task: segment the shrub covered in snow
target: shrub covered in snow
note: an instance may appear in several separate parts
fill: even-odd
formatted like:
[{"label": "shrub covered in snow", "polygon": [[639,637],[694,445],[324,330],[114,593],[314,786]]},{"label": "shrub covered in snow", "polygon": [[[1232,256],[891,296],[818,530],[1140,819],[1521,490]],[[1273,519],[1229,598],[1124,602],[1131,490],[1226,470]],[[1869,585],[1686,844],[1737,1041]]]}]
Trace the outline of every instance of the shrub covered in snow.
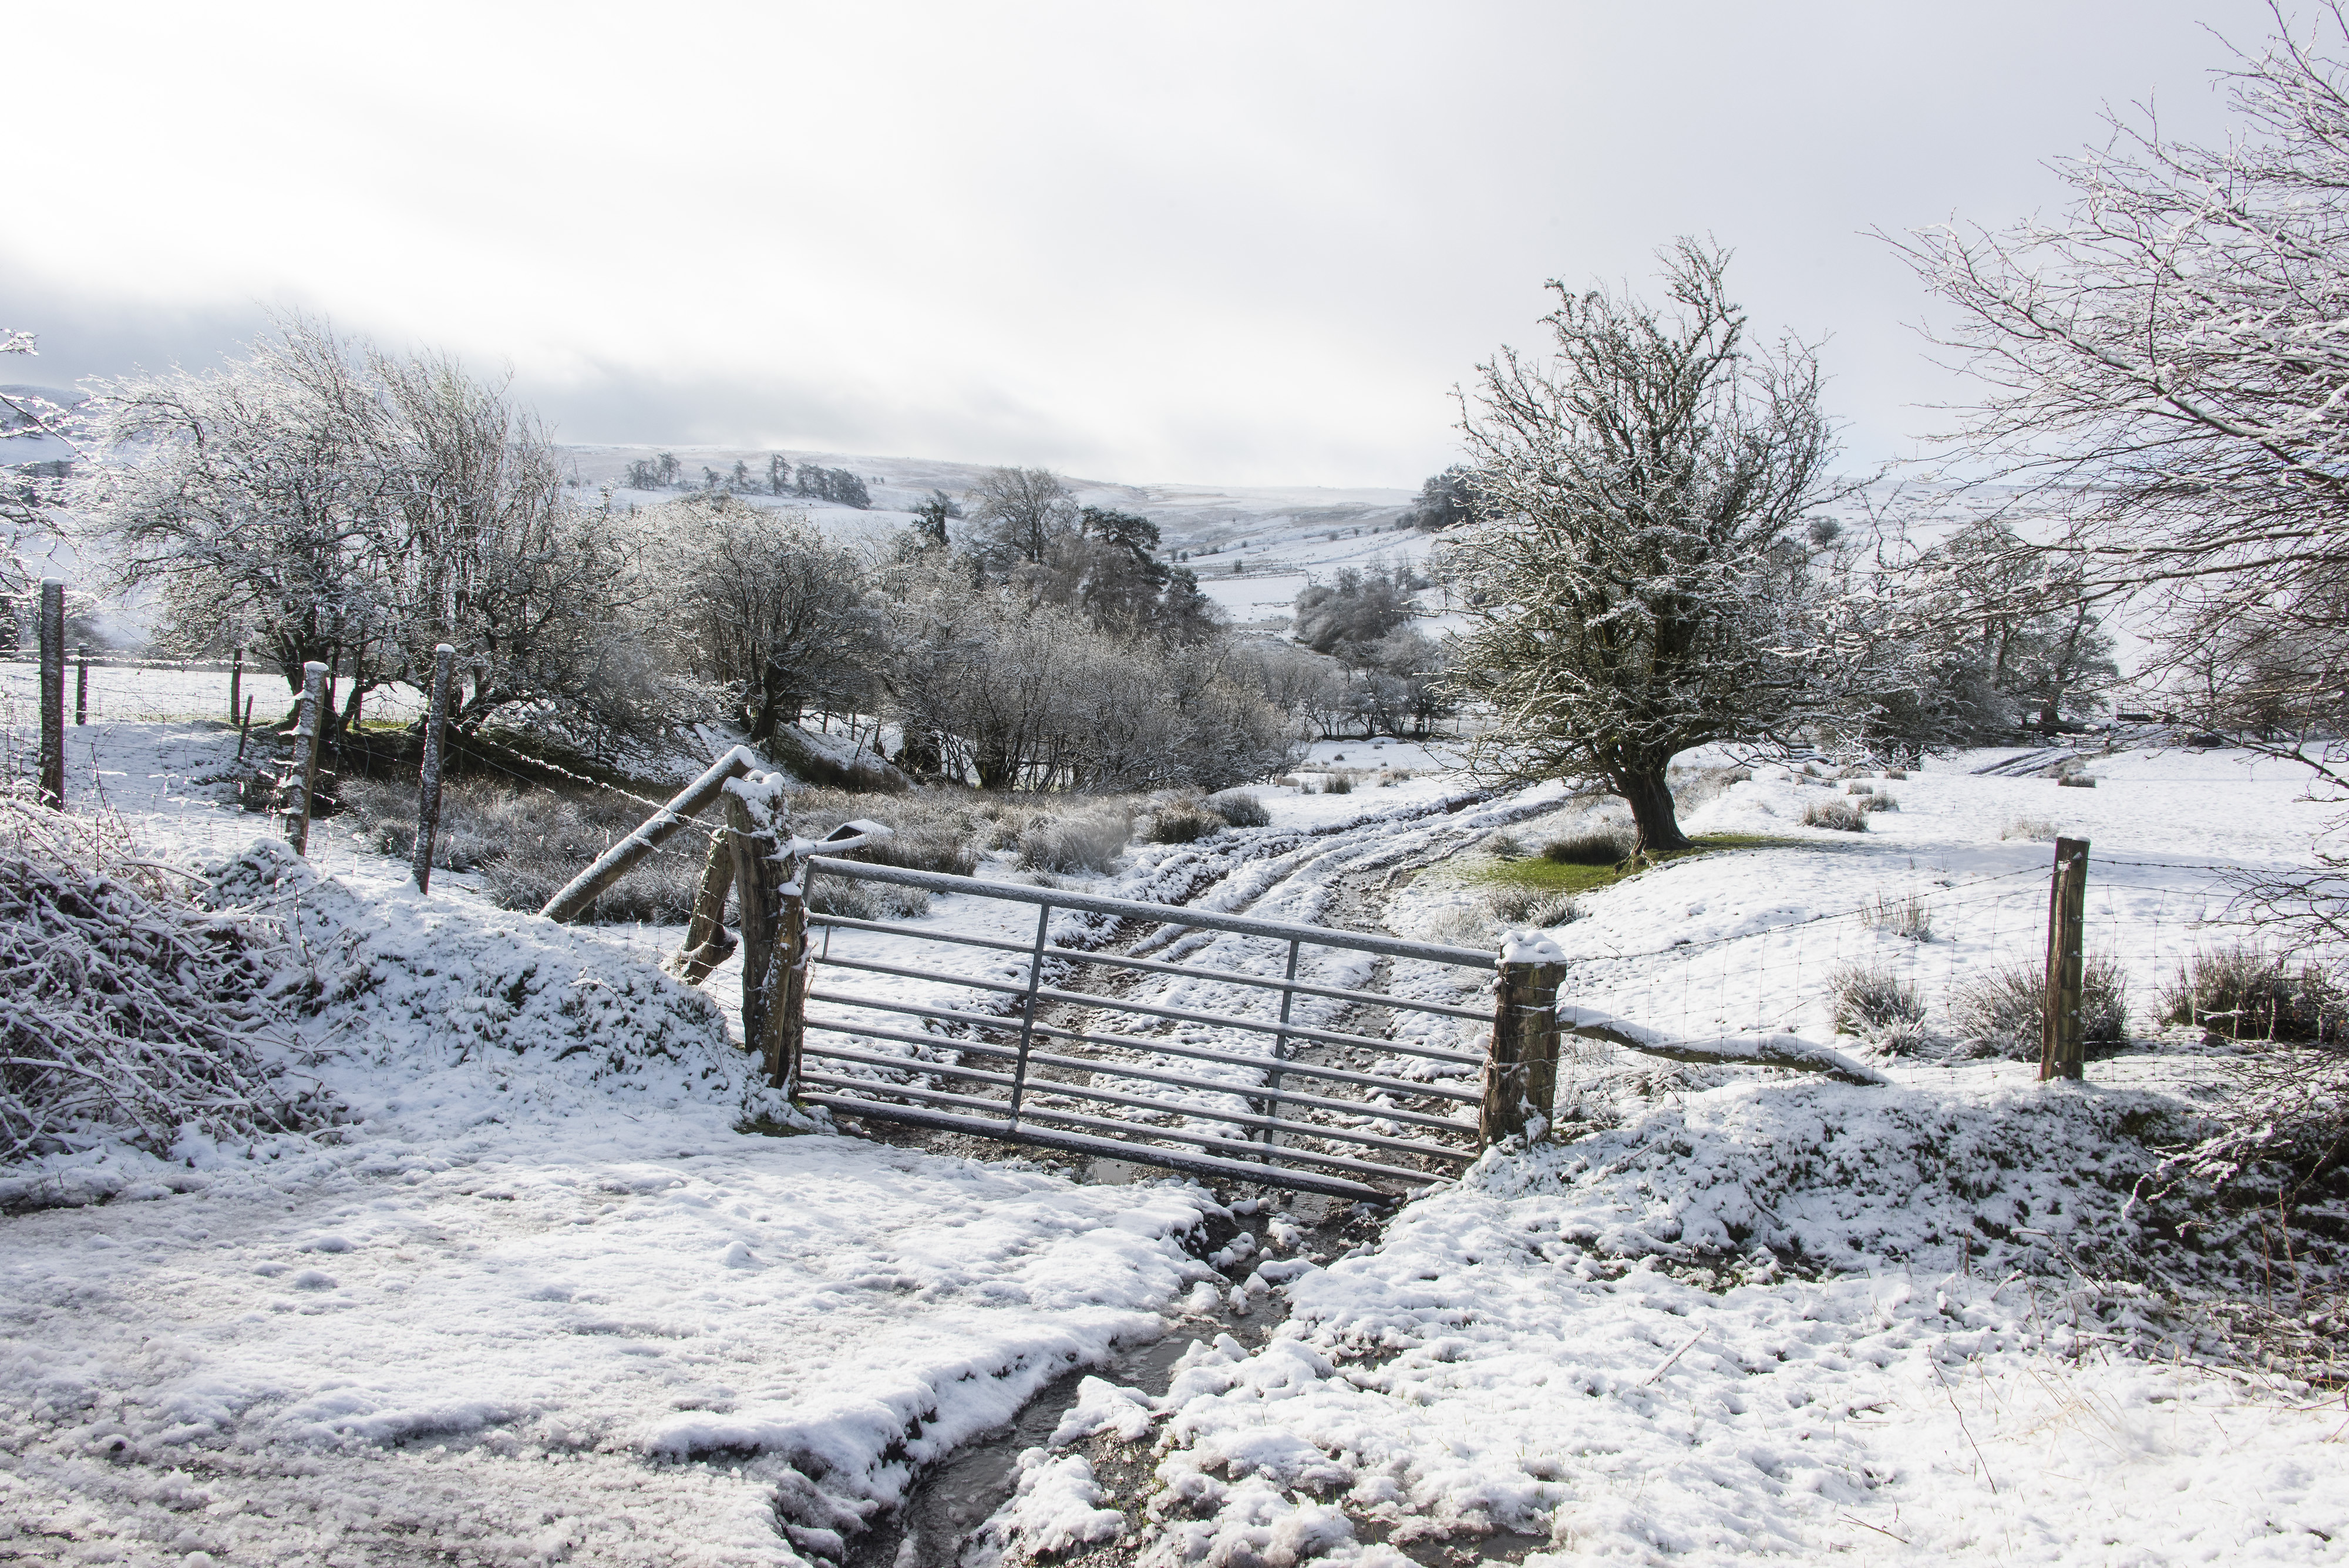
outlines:
[{"label": "shrub covered in snow", "polygon": [[1270,813],[1258,797],[1247,792],[1234,790],[1210,796],[1204,803],[1206,808],[1221,816],[1232,826],[1237,828],[1266,826],[1271,823]]},{"label": "shrub covered in snow", "polygon": [[140,861],[125,846],[108,843],[100,826],[13,802],[0,802],[0,1162],[116,1137],[162,1153],[187,1129],[215,1139],[292,1128],[311,1107],[280,1075],[292,1055],[265,992],[283,955],[284,933],[271,922],[204,909],[183,883]]}]

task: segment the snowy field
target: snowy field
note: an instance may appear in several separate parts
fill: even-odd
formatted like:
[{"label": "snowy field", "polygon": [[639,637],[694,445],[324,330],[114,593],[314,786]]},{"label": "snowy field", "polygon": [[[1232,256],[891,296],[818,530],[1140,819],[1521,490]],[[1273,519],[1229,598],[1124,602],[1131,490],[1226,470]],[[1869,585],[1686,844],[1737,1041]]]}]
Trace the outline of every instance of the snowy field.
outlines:
[{"label": "snowy field", "polygon": [[[1052,1378],[1172,1331],[1233,1286],[1282,1322],[1260,1343],[1213,1338],[1186,1353],[1164,1389],[1092,1383],[968,1561],[1091,1549],[1155,1563],[1665,1561],[2330,1562],[2349,1555],[2349,1409],[2341,1396],[2210,1365],[2064,1262],[2137,1232],[2107,1176],[2130,1123],[2193,1094],[2206,1057],[2152,1027],[2154,994],[2239,866],[2304,863],[2319,815],[2289,769],[2224,752],[2088,757],[2095,790],[1971,773],[1980,755],[1873,785],[1899,798],[1863,836],[1802,827],[1803,805],[1845,787],[1766,766],[1690,814],[1691,827],[1779,841],[1676,863],[1581,898],[1581,918],[1556,929],[1577,1002],[1682,1034],[1766,1026],[1830,1040],[1822,977],[1853,961],[1906,966],[1944,1031],[1948,993],[1971,972],[2032,955],[2044,929],[2049,846],[2000,834],[2036,819],[2093,839],[2089,939],[2129,975],[2139,1048],[2091,1064],[2086,1085],[2042,1090],[2019,1063],[1884,1061],[1888,1086],[1847,1087],[1743,1069],[1667,1074],[1599,1048],[1579,1049],[1561,1095],[1595,1129],[1529,1154],[1488,1156],[1464,1182],[1405,1206],[1375,1246],[1318,1255],[1280,1213],[1242,1220],[1257,1247],[1199,1256],[1227,1200],[1181,1182],[1086,1185],[1016,1160],[931,1156],[839,1136],[765,1098],[723,1036],[739,979],[726,970],[691,994],[651,967],[674,932],[564,929],[490,907],[457,876],[419,898],[398,867],[322,823],[308,871],[252,844],[264,828],[197,783],[235,743],[213,725],[119,722],[72,732],[68,770],[78,805],[103,794],[149,855],[211,865],[294,911],[329,1007],[305,1039],[347,1118],[326,1135],[231,1149],[188,1139],[168,1160],[99,1149],[8,1173],[0,1332],[0,1560],[161,1563],[829,1563],[932,1461],[996,1426]],[[1418,773],[1343,796],[1264,788],[1274,836],[1133,848],[1100,887],[1308,919],[1371,895],[1392,930],[1416,936],[1475,906],[1492,834],[1539,837],[1606,806],[1547,790],[1485,799],[1443,773],[1444,748],[1330,742],[1314,763]],[[1912,893],[1931,911],[1929,941],[1894,936],[1868,911]],[[1135,1495],[1101,1490],[1122,1455],[1143,1467]],[[960,926],[986,916],[948,898],[928,918]],[[781,1137],[737,1130],[761,1110]]]}]

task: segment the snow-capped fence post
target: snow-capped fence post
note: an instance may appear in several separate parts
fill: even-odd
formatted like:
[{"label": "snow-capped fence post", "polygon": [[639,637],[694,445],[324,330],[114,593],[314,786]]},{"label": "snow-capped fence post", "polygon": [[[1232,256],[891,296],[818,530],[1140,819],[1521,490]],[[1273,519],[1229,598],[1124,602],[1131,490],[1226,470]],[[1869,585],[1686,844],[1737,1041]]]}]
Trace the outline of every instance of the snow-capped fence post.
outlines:
[{"label": "snow-capped fence post", "polygon": [[327,665],[312,659],[305,664],[305,684],[298,712],[294,755],[286,784],[285,830],[289,843],[296,855],[305,855],[318,756],[318,732]]},{"label": "snow-capped fence post", "polygon": [[443,642],[435,648],[435,667],[425,726],[419,787],[418,829],[413,847],[412,872],[419,892],[428,892],[441,808],[444,735],[449,691],[452,677],[455,651],[452,646]]},{"label": "snow-capped fence post", "polygon": [[244,650],[242,646],[238,646],[233,652],[231,674],[231,684],[228,719],[231,723],[238,723],[241,701],[241,693]]},{"label": "snow-capped fence post", "polygon": [[88,683],[88,646],[85,643],[77,646],[77,660],[78,668],[75,724],[78,727],[87,727]]},{"label": "snow-capped fence post", "polygon": [[2059,837],[2055,846],[2047,940],[2041,1080],[2083,1078],[2085,891],[2090,845],[2087,840]]},{"label": "snow-capped fence post", "polygon": [[1488,1147],[1506,1138],[1524,1136],[1537,1121],[1545,1129],[1554,1110],[1559,1033],[1557,1001],[1565,969],[1563,951],[1545,938],[1512,940],[1501,949],[1495,990],[1495,999],[1491,1041],[1485,1070],[1479,1129],[1481,1146]]},{"label": "snow-capped fence post", "polygon": [[41,805],[62,810],[64,805],[63,673],[63,580],[47,576],[41,582],[37,628],[40,665],[40,748],[38,763],[38,799]]},{"label": "snow-capped fence post", "polygon": [[788,832],[788,812],[780,774],[755,773],[725,784],[723,797],[740,913],[742,958],[742,1016],[745,1049],[764,1060],[771,1083],[788,1091],[796,1082],[803,1012],[806,970],[805,857]]}]

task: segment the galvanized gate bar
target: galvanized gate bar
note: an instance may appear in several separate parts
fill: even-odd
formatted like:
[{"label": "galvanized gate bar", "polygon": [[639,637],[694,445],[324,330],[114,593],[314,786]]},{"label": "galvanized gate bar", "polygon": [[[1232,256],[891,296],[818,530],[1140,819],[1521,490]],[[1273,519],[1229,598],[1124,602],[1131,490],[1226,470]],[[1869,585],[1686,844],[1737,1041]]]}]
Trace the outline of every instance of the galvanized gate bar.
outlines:
[{"label": "galvanized gate bar", "polygon": [[[1007,1124],[905,1106],[885,1108],[891,1119],[974,1136],[1000,1138],[1015,1137],[1019,1142],[1182,1172],[1260,1184],[1268,1178],[1263,1165],[1130,1144],[1118,1140],[1025,1127],[1013,1135]],[[1389,1200],[1391,1195],[1367,1184],[1309,1172],[1282,1172],[1279,1184],[1300,1190],[1374,1201]],[[872,1103],[843,1096],[817,1094],[805,1098],[854,1114],[870,1114],[876,1108]]]},{"label": "galvanized gate bar", "polygon": [[[1262,1146],[1240,1137],[1144,1123],[1123,1117],[1096,1116],[1046,1106],[1035,1106],[1026,1115],[1191,1144],[1195,1146],[1247,1151],[1258,1161],[1267,1158]],[[843,1089],[855,1089],[918,1098],[931,1103],[999,1109],[1004,1102],[944,1090],[933,1090],[916,1085],[885,1085],[837,1074],[818,1072],[812,1080]],[[1299,1162],[1375,1176],[1386,1176],[1418,1181],[1440,1179],[1430,1173],[1350,1157],[1284,1147],[1273,1148],[1269,1157],[1279,1161]],[[1071,1096],[1110,1103],[1149,1104],[1106,1091]],[[973,1073],[967,1075],[973,1082],[1000,1085],[1009,1082],[1007,1075]],[[1016,1131],[1007,1121],[1007,1131]]]},{"label": "galvanized gate bar", "polygon": [[1173,923],[1241,934],[1301,940],[1318,945],[1444,963],[1489,971],[1498,967],[1495,951],[1410,941],[1305,924],[1212,913],[1133,900],[1109,898],[836,859],[829,857],[812,857],[809,865],[861,880],[880,881],[949,894],[961,894],[1105,914],[1157,924]]},{"label": "galvanized gate bar", "polygon": [[[914,1003],[875,1001],[831,992],[810,991],[808,999],[1006,1032],[1015,1029],[1143,1054],[1170,1054],[1261,1070],[1272,1064],[1269,1058],[1246,1055],[1162,1037],[1098,1034],[1055,1025]],[[1287,1070],[1302,1075],[1382,1089],[1393,1089],[1469,1104],[1482,1103],[1482,1092],[1433,1084],[1422,1084],[1348,1069],[1291,1062]],[[865,1032],[851,1022],[809,1020],[806,1026],[852,1034]],[[929,1044],[953,1044],[953,1037],[929,1036]]]},{"label": "galvanized gate bar", "polygon": [[[1117,1075],[1204,1090],[1245,1100],[1266,1099],[1318,1108],[1339,1109],[1371,1119],[1401,1119],[1436,1129],[1474,1133],[1472,1124],[1380,1106],[1257,1085],[1237,1085],[1194,1077],[1134,1064],[1031,1052],[1032,1064],[1097,1073],[1107,1070]],[[1016,1048],[877,1028],[855,1028],[812,1018],[806,1027],[861,1037],[953,1048],[1016,1063],[1019,1054]],[[912,1072],[951,1076],[980,1072],[950,1063],[874,1055],[874,1063]],[[1148,1101],[1148,1105],[1166,1111],[1238,1122],[1247,1116],[1164,1101]],[[1377,1136],[1290,1120],[1288,1125],[1310,1126],[1330,1137],[1368,1143],[1381,1141]],[[853,1049],[823,1048],[819,1054],[833,1059],[863,1059]],[[1062,1092],[1067,1086],[1052,1080],[1030,1084],[1038,1093]],[[1398,1147],[1422,1147],[1407,1140],[1389,1140]],[[1278,1118],[1263,1117],[1268,1126]]]}]

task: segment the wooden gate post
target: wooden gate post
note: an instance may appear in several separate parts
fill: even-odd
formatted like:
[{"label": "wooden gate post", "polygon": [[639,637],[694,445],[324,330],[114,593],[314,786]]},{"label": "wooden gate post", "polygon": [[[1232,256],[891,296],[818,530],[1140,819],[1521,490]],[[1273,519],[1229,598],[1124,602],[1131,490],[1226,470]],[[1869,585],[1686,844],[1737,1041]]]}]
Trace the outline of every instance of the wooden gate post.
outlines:
[{"label": "wooden gate post", "polygon": [[418,829],[412,853],[412,875],[419,892],[428,892],[441,810],[444,732],[455,651],[452,646],[443,642],[435,648],[435,667],[426,721],[419,783]]},{"label": "wooden gate post", "polygon": [[39,659],[40,744],[37,789],[40,805],[62,811],[64,807],[63,668],[63,579],[47,576],[41,582],[37,625]]},{"label": "wooden gate post", "polygon": [[1506,1138],[1524,1136],[1537,1118],[1547,1127],[1554,1110],[1559,1033],[1556,999],[1566,971],[1563,952],[1546,938],[1511,940],[1502,948],[1497,970],[1493,1032],[1484,1078],[1479,1146],[1488,1147]]},{"label": "wooden gate post", "polygon": [[807,966],[804,856],[793,855],[781,775],[766,772],[727,781],[723,794],[742,937],[742,1012],[745,1049],[763,1059],[771,1083],[788,1091],[795,1087],[799,1074]]},{"label": "wooden gate post", "polygon": [[2057,838],[2051,887],[2043,1023],[2042,1081],[2061,1077],[2077,1080],[2084,1077],[2083,1043],[2085,892],[2090,845],[2085,839]]},{"label": "wooden gate post", "polygon": [[299,707],[293,763],[288,779],[285,830],[290,845],[297,855],[305,855],[318,754],[318,732],[327,666],[315,659],[305,664],[305,686]]}]

